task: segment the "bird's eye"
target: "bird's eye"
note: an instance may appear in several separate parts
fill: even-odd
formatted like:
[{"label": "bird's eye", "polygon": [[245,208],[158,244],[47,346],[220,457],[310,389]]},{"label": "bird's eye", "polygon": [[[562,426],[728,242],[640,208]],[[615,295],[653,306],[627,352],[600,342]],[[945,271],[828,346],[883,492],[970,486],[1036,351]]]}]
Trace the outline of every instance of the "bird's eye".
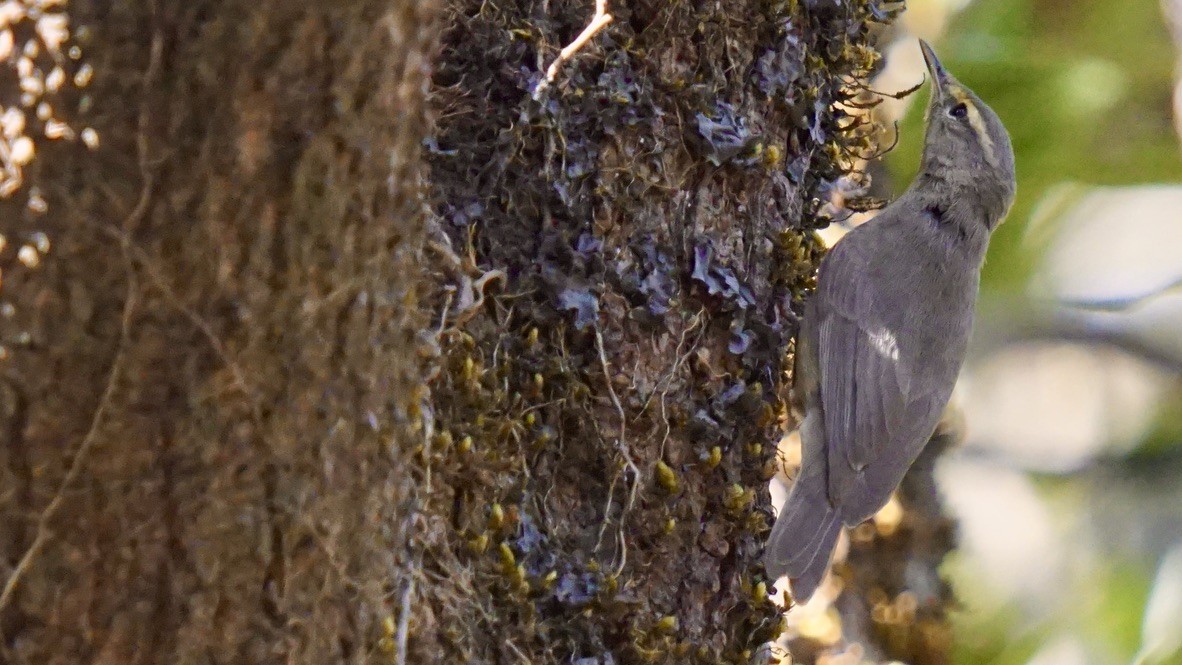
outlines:
[{"label": "bird's eye", "polygon": [[948,113],[951,117],[961,119],[966,117],[968,111],[966,103],[959,103],[948,110]]}]

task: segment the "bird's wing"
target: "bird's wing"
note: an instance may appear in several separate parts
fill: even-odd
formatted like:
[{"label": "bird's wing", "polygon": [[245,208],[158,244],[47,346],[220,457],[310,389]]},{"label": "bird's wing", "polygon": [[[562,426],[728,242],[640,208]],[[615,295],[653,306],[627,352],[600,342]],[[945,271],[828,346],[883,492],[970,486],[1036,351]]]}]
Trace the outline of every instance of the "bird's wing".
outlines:
[{"label": "bird's wing", "polygon": [[838,259],[827,266],[833,272],[826,281],[834,287],[817,292],[816,296],[824,300],[818,310],[824,313],[818,323],[816,357],[820,372],[820,399],[822,405],[829,472],[829,493],[831,502],[840,508],[848,524],[877,512],[921,449],[948,396],[937,395],[930,382],[917,375],[897,336],[903,331],[891,329],[885,318],[874,315],[881,303],[875,303],[875,285],[862,282],[859,292],[851,288],[855,276],[839,274],[857,262]]}]

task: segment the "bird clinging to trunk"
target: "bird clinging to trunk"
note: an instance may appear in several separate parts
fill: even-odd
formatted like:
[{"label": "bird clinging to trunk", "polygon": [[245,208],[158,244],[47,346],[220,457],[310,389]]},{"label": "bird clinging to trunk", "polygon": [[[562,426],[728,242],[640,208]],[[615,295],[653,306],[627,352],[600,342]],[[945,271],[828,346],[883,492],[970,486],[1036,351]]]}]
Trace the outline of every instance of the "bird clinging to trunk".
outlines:
[{"label": "bird clinging to trunk", "polygon": [[997,114],[943,68],[929,44],[919,42],[933,83],[920,173],[905,192],[870,221],[853,230],[836,244],[820,265],[817,290],[808,303],[797,340],[793,394],[794,407],[801,413],[802,467],[771,532],[764,556],[765,569],[774,577],[789,576],[795,602],[807,602],[821,582],[842,525],[854,526],[873,516],[886,503],[932,435],[947,404],[967,351],[982,266],[991,233],[1007,214],[1016,190],[1014,159],[1009,137]]}]

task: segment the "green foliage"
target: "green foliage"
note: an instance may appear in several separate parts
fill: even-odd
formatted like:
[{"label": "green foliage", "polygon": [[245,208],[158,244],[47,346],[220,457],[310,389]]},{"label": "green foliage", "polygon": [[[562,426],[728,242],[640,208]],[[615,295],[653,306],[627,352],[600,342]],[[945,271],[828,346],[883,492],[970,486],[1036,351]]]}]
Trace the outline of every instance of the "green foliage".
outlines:
[{"label": "green foliage", "polygon": [[[1047,0],[979,0],[957,15],[938,48],[945,65],[989,102],[1005,122],[1013,139],[1018,171],[1018,198],[1006,224],[993,237],[983,287],[1005,297],[1022,295],[1052,229],[1041,226],[1035,235],[1027,231],[1033,217],[1052,219],[1090,184],[1115,186],[1178,181],[1182,175],[1178,144],[1172,121],[1170,94],[1174,84],[1176,51],[1163,22],[1161,3],[1155,0],[1054,2]],[[1080,553],[1072,565],[1079,574],[1062,591],[1055,608],[976,607],[957,616],[957,662],[1020,665],[1062,636],[1080,639],[1091,663],[1126,663],[1138,649],[1153,562],[1121,560],[1111,553]],[[918,164],[924,95],[920,94],[902,125],[903,141],[886,162],[897,186],[906,185]],[[1150,444],[1130,458],[1110,462],[1145,469],[1174,458],[1182,422],[1172,409],[1167,411],[1149,436]],[[1080,479],[1064,479],[1059,487],[1040,487],[1064,514],[1076,514],[1087,501]]]},{"label": "green foliage", "polygon": [[[1117,185],[1177,179],[1182,174],[1176,142],[1162,139],[1173,134],[1168,93],[1172,85],[1174,48],[1163,25],[1158,1],[1144,0],[1118,3],[1094,0],[1065,3],[1035,2],[1031,0],[993,0],[971,4],[956,20],[947,38],[938,45],[945,64],[988,102],[1004,120],[1013,140],[1018,170],[1018,198],[1006,224],[993,236],[991,258],[984,276],[986,288],[1013,291],[1024,286],[1033,262],[1022,241],[1031,214],[1050,187],[1065,181]],[[918,162],[923,105],[915,103],[902,129],[905,140],[888,161],[898,184],[907,183]]]}]

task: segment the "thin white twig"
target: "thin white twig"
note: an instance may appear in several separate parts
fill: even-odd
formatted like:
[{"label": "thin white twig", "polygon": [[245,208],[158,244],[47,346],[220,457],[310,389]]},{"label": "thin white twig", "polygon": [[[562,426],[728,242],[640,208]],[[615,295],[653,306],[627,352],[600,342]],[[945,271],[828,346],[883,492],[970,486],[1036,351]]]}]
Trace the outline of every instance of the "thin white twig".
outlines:
[{"label": "thin white twig", "polygon": [[614,20],[613,16],[607,12],[607,0],[596,0],[595,12],[591,20],[581,33],[569,44],[563,48],[548,68],[544,79],[538,84],[533,93],[534,100],[538,100],[555,80],[561,67],[583,48],[597,33]]},{"label": "thin white twig", "polygon": [[[619,450],[624,459],[627,468],[632,471],[633,478],[629,494],[628,506],[622,508],[618,528],[618,538],[621,549],[620,561],[616,569],[617,576],[624,569],[627,559],[627,545],[624,531],[627,515],[634,505],[636,497],[637,487],[640,481],[640,472],[632,458],[626,437],[627,423],[625,412],[614,387],[603,343],[602,334],[597,328],[595,332],[596,342],[599,358],[612,402],[620,419]],[[605,525],[608,518],[605,513]],[[602,529],[600,534],[602,538]]]},{"label": "thin white twig", "polygon": [[396,665],[403,665],[407,662],[409,631],[409,618],[411,611],[411,597],[414,592],[414,579],[409,577],[401,598],[399,621],[395,636],[396,652],[395,661]]}]

